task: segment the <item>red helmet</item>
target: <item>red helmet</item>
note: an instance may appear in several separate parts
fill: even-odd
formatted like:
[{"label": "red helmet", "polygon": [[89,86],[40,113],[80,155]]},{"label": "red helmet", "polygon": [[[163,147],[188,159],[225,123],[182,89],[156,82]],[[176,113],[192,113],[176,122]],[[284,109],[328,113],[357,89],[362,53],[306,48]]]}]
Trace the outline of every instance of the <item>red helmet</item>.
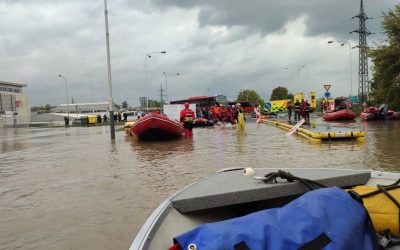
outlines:
[{"label": "red helmet", "polygon": [[185,108],[188,108],[189,107],[189,103],[187,102],[185,102],[184,105]]}]

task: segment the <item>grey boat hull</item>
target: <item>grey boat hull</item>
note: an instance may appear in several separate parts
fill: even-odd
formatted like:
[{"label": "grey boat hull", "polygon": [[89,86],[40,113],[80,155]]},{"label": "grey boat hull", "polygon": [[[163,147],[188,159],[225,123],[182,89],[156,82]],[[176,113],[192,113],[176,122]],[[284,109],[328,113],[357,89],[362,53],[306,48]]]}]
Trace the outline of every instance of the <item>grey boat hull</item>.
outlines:
[{"label": "grey boat hull", "polygon": [[[129,250],[152,250],[167,249],[172,246],[174,237],[205,223],[224,220],[236,217],[263,209],[282,206],[308,190],[301,183],[290,183],[284,182],[276,184],[266,184],[251,177],[243,177],[243,169],[225,169],[201,181],[194,183],[172,195],[162,203],[156,209],[146,221],[136,236]],[[349,187],[359,185],[366,185],[375,186],[379,184],[386,185],[392,183],[400,178],[400,173],[363,170],[331,169],[280,169],[301,177],[316,180],[328,186]],[[279,169],[263,168],[255,169],[257,175],[262,175],[269,172],[275,172]]]}]

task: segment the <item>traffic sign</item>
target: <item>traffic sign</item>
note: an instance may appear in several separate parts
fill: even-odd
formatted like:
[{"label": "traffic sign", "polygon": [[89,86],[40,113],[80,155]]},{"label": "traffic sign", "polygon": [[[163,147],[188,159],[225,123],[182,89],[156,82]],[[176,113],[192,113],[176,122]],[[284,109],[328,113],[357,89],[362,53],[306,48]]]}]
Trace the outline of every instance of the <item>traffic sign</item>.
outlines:
[{"label": "traffic sign", "polygon": [[324,85],[323,85],[326,91],[327,92],[328,92],[331,86],[331,84],[326,84]]},{"label": "traffic sign", "polygon": [[271,104],[269,103],[265,103],[265,107],[266,109],[270,109],[271,108]]},{"label": "traffic sign", "polygon": [[329,92],[325,92],[324,95],[325,98],[327,99],[331,97],[331,93]]},{"label": "traffic sign", "polygon": [[349,99],[350,103],[353,104],[358,104],[359,103],[358,96],[350,96]]}]

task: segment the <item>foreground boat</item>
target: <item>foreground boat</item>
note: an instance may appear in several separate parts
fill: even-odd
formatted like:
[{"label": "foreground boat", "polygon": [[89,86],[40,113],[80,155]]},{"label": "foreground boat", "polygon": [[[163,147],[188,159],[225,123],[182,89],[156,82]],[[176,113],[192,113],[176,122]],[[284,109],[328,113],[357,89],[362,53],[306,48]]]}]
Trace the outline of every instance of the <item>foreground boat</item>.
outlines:
[{"label": "foreground boat", "polygon": [[326,121],[338,121],[349,120],[353,120],[356,118],[356,114],[350,110],[345,109],[343,110],[342,110],[334,112],[328,112],[323,114],[322,118]]},{"label": "foreground boat", "polygon": [[184,130],[183,126],[178,121],[168,118],[167,116],[155,113],[151,113],[136,121],[131,127],[130,133],[137,136],[140,140],[155,140],[170,139],[182,137]]},{"label": "foreground boat", "polygon": [[[280,179],[278,183],[266,184],[258,179],[243,175],[243,169],[225,169],[207,178],[183,189],[165,200],[150,216],[137,234],[129,250],[156,249],[167,249],[173,245],[173,238],[186,232],[198,226],[206,223],[220,221],[233,218],[269,208],[281,207],[309,190],[300,182],[288,182]],[[285,169],[283,170],[301,178],[307,178],[328,186],[335,186],[345,188],[361,185],[375,186],[379,184],[384,185],[390,184],[400,178],[400,173],[395,173],[371,171],[324,169]],[[257,176],[263,176],[269,173],[277,172],[279,169],[260,168],[255,170]]]}]

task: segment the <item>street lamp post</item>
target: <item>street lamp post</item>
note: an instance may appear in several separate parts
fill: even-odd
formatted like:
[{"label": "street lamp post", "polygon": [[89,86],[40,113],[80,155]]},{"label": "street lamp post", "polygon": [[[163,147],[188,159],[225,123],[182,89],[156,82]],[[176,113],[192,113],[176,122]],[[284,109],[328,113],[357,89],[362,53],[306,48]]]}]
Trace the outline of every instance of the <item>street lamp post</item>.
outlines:
[{"label": "street lamp post", "polygon": [[303,65],[295,70],[298,71],[299,73],[299,85],[301,81],[301,70],[307,66]]},{"label": "street lamp post", "polygon": [[91,76],[91,97],[92,107],[94,102],[93,99],[93,80]]},{"label": "street lamp post", "polygon": [[[299,83],[300,85],[301,77],[301,70],[307,66],[305,65],[303,65],[299,67],[294,69],[294,70],[299,72],[298,79],[299,77],[298,81],[299,79]],[[292,68],[286,67],[284,68],[287,70],[291,69]]]},{"label": "street lamp post", "polygon": [[147,86],[147,59],[152,57],[150,56],[153,54],[158,54],[158,53],[162,54],[166,54],[168,52],[164,51],[159,51],[157,52],[150,52],[146,54],[145,59],[145,86]]},{"label": "street lamp post", "polygon": [[69,109],[68,94],[68,89],[67,78],[60,74],[59,73],[58,77],[63,78],[65,80],[66,90],[66,95],[67,107],[67,111],[68,121],[69,119]]},{"label": "street lamp post", "polygon": [[90,78],[91,93],[91,99],[92,107],[94,102],[93,93],[93,79],[92,75],[84,75],[82,76],[86,76]]},{"label": "street lamp post", "polygon": [[110,130],[111,140],[115,140],[114,118],[113,106],[112,89],[111,66],[110,57],[109,34],[108,19],[107,0],[104,0],[104,9],[105,21],[106,41],[107,60],[108,78],[109,98],[109,105],[110,125]]},{"label": "street lamp post", "polygon": [[328,44],[335,43],[340,43],[342,47],[343,46],[345,45],[343,44],[347,44],[349,47],[349,58],[350,74],[350,84],[351,90],[350,94],[353,95],[352,78],[353,78],[352,75],[352,52],[351,54],[352,47],[350,43],[351,42],[345,41],[328,41]]},{"label": "street lamp post", "polygon": [[166,91],[165,97],[166,95],[166,101],[168,101],[168,85],[167,76],[179,76],[180,74],[181,73],[170,74],[166,74],[166,72],[163,72],[165,79],[166,89],[165,93]]},{"label": "street lamp post", "polygon": [[[155,54],[165,54],[168,52],[164,51],[157,51],[155,52],[150,52],[145,55],[145,86],[147,86],[147,77],[148,79],[147,72],[147,59],[153,57],[150,55]],[[148,99],[147,97],[146,106],[146,110],[148,113]]]}]

